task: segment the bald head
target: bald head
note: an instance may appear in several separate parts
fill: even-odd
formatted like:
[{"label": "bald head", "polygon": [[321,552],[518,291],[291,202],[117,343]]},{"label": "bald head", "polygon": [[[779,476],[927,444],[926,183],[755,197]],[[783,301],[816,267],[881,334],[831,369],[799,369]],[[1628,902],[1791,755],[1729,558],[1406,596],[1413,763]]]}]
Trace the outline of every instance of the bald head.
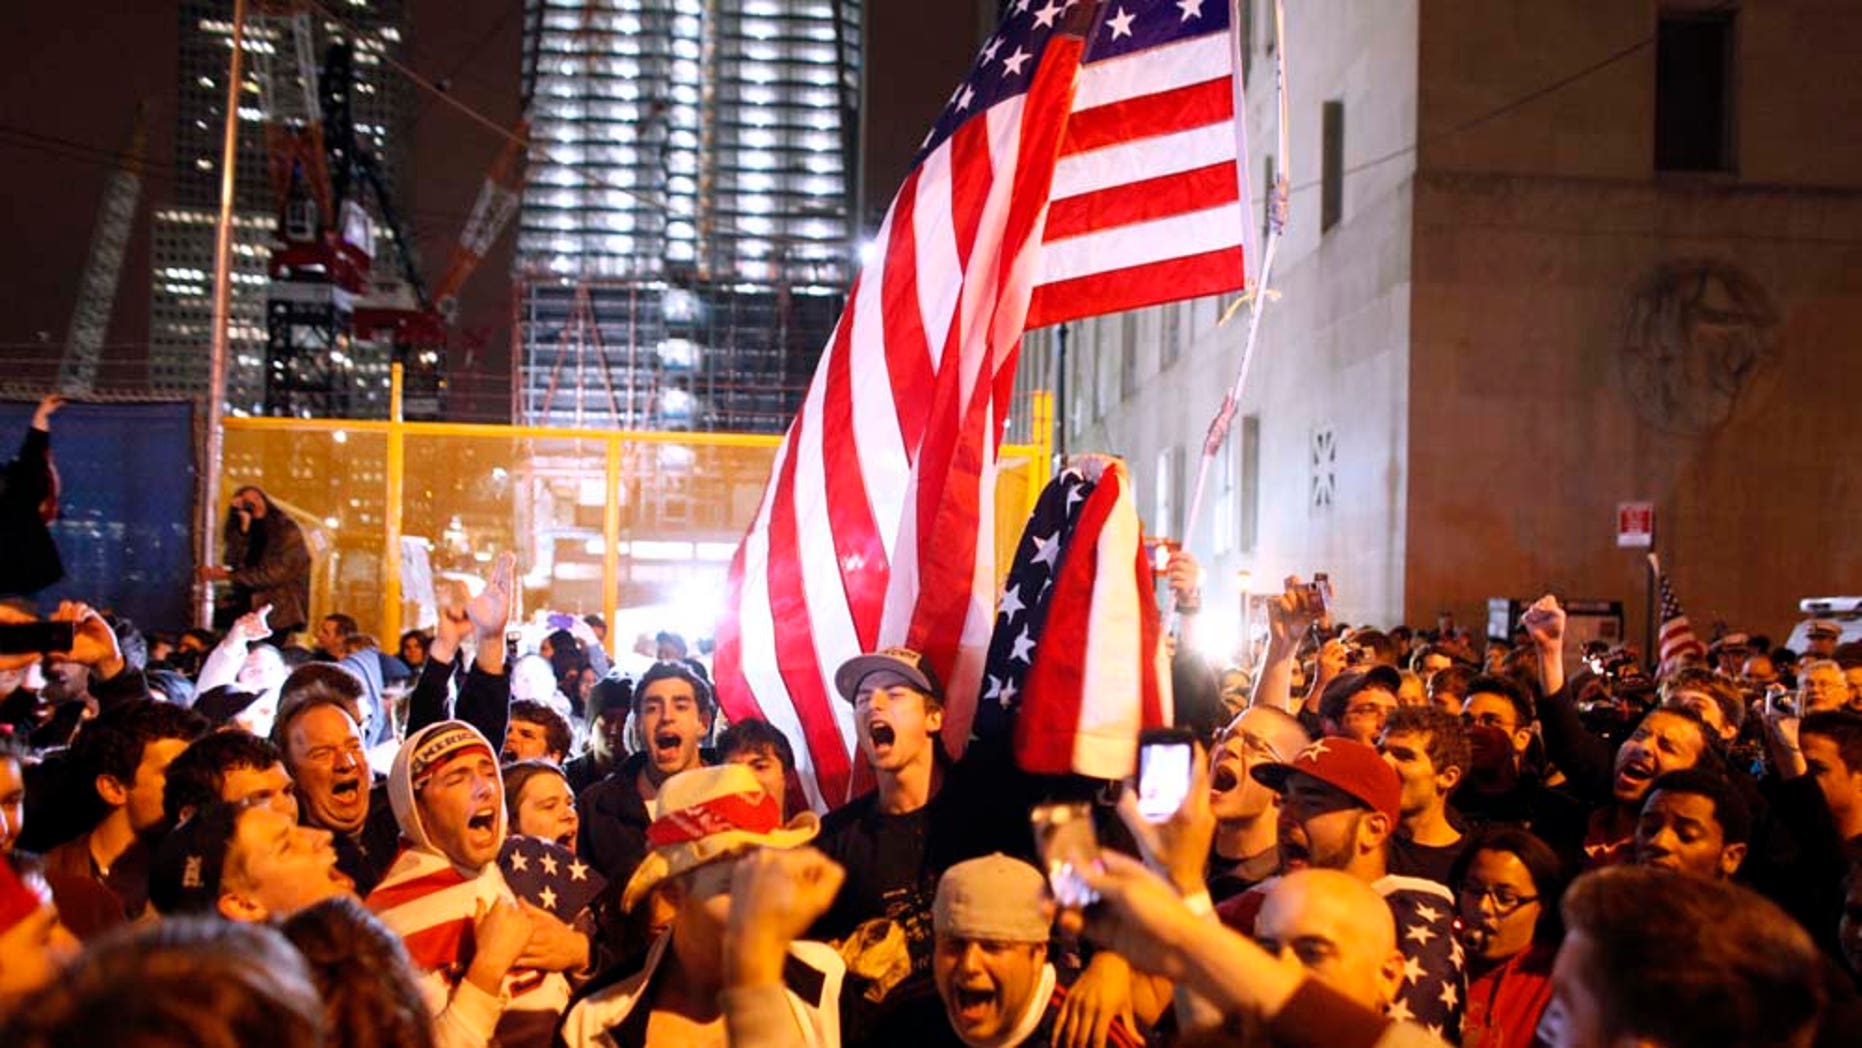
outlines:
[{"label": "bald head", "polygon": [[1268,894],[1256,923],[1257,938],[1270,948],[1290,949],[1318,980],[1355,1001],[1378,1010],[1392,1000],[1402,979],[1403,959],[1397,947],[1394,917],[1385,900],[1367,884],[1341,871],[1306,868],[1283,877]]}]

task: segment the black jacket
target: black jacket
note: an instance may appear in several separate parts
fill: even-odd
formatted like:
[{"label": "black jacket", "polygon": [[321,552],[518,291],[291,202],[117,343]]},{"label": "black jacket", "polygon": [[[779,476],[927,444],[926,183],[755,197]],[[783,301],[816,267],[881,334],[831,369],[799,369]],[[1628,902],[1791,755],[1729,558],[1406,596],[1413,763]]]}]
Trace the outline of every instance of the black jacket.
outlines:
[{"label": "black jacket", "polygon": [[268,620],[276,632],[294,632],[308,625],[311,557],[302,529],[268,496],[264,496],[267,506],[266,517],[252,522],[250,531],[242,531],[230,513],[224,529],[224,556],[226,565],[232,569],[233,613],[239,616],[268,604],[273,608]]},{"label": "black jacket", "polygon": [[0,594],[31,595],[57,582],[65,576],[62,561],[40,508],[54,490],[48,432],[29,428],[18,456],[7,464],[0,478],[0,551]]}]

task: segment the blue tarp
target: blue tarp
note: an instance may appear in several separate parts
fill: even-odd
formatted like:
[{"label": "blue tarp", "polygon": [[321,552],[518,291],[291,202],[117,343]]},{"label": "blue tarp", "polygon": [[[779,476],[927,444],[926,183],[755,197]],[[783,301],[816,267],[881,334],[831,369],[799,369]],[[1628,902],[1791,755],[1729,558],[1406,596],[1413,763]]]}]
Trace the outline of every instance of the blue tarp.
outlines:
[{"label": "blue tarp", "polygon": [[[66,579],[36,597],[42,613],[52,610],[60,600],[79,600],[129,617],[142,629],[179,629],[191,625],[190,590],[193,566],[192,525],[196,480],[192,443],[192,405],[186,402],[144,404],[68,404],[53,416],[50,429],[53,458],[60,478],[60,516],[51,528],[66,570]],[[32,402],[0,401],[0,459],[16,456],[36,405]]]}]

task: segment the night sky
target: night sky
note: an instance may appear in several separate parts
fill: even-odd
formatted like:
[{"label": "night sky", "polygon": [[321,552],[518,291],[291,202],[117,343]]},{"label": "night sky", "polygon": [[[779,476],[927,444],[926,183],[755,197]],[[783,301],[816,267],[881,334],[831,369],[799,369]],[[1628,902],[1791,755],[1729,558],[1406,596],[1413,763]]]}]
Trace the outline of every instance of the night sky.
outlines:
[{"label": "night sky", "polygon": [[[23,365],[53,366],[63,343],[98,204],[114,155],[128,139],[140,100],[152,102],[150,165],[112,316],[103,384],[139,376],[148,336],[150,213],[171,199],[178,21],[173,5],[156,0],[94,0],[77,6],[20,1],[0,5],[0,33],[8,57],[0,66],[0,164],[7,203],[0,259],[7,308],[0,318],[0,374],[19,376]],[[896,188],[912,152],[971,57],[977,26],[945,5],[869,0],[868,197],[878,209]],[[453,96],[507,127],[516,117],[522,0],[411,0],[410,64],[425,76],[446,83]],[[428,279],[437,279],[501,139],[426,92],[419,93],[413,190],[401,201]],[[507,404],[511,234],[509,229],[463,291],[453,364],[456,389],[473,403],[461,406],[475,416]]]}]

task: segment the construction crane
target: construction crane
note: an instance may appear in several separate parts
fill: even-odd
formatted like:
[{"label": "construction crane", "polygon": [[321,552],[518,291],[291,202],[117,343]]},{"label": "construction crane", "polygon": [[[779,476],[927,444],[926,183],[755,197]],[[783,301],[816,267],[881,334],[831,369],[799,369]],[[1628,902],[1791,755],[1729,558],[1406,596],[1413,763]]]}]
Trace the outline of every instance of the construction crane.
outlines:
[{"label": "construction crane", "polygon": [[57,382],[59,390],[68,395],[86,395],[94,389],[123,262],[139,200],[146,152],[149,103],[141,103],[129,142],[106,183],[73,310]]},{"label": "construction crane", "polygon": [[[270,84],[261,80],[274,185],[280,193],[278,240],[268,262],[266,411],[278,415],[363,416],[387,410],[385,365],[393,361],[406,365],[409,415],[438,415],[447,330],[428,294],[380,163],[357,136],[352,107],[354,49],[350,42],[340,40],[330,45],[320,72],[306,63],[310,25],[300,10],[274,16],[277,32],[290,37],[274,42]],[[395,266],[385,274],[377,265],[376,221],[383,227]]]},{"label": "construction crane", "polygon": [[[352,102],[355,43],[338,40],[327,49],[321,71],[314,66],[311,21],[299,0],[273,0],[262,12],[273,44],[258,69],[274,189],[279,205],[278,244],[268,263],[266,410],[275,415],[364,415],[386,406],[385,383],[370,372],[390,360],[405,365],[404,410],[409,417],[438,417],[445,381],[442,374],[456,294],[516,211],[527,126],[522,122],[491,169],[435,295],[428,292],[381,164],[357,133]],[[392,267],[379,266],[378,245],[390,252]],[[377,221],[387,234],[380,246],[373,232]]]},{"label": "construction crane", "polygon": [[498,238],[518,210],[524,181],[524,162],[528,141],[529,123],[520,117],[505,145],[487,173],[445,272],[433,295],[439,308],[450,320],[456,313],[458,292]]}]

